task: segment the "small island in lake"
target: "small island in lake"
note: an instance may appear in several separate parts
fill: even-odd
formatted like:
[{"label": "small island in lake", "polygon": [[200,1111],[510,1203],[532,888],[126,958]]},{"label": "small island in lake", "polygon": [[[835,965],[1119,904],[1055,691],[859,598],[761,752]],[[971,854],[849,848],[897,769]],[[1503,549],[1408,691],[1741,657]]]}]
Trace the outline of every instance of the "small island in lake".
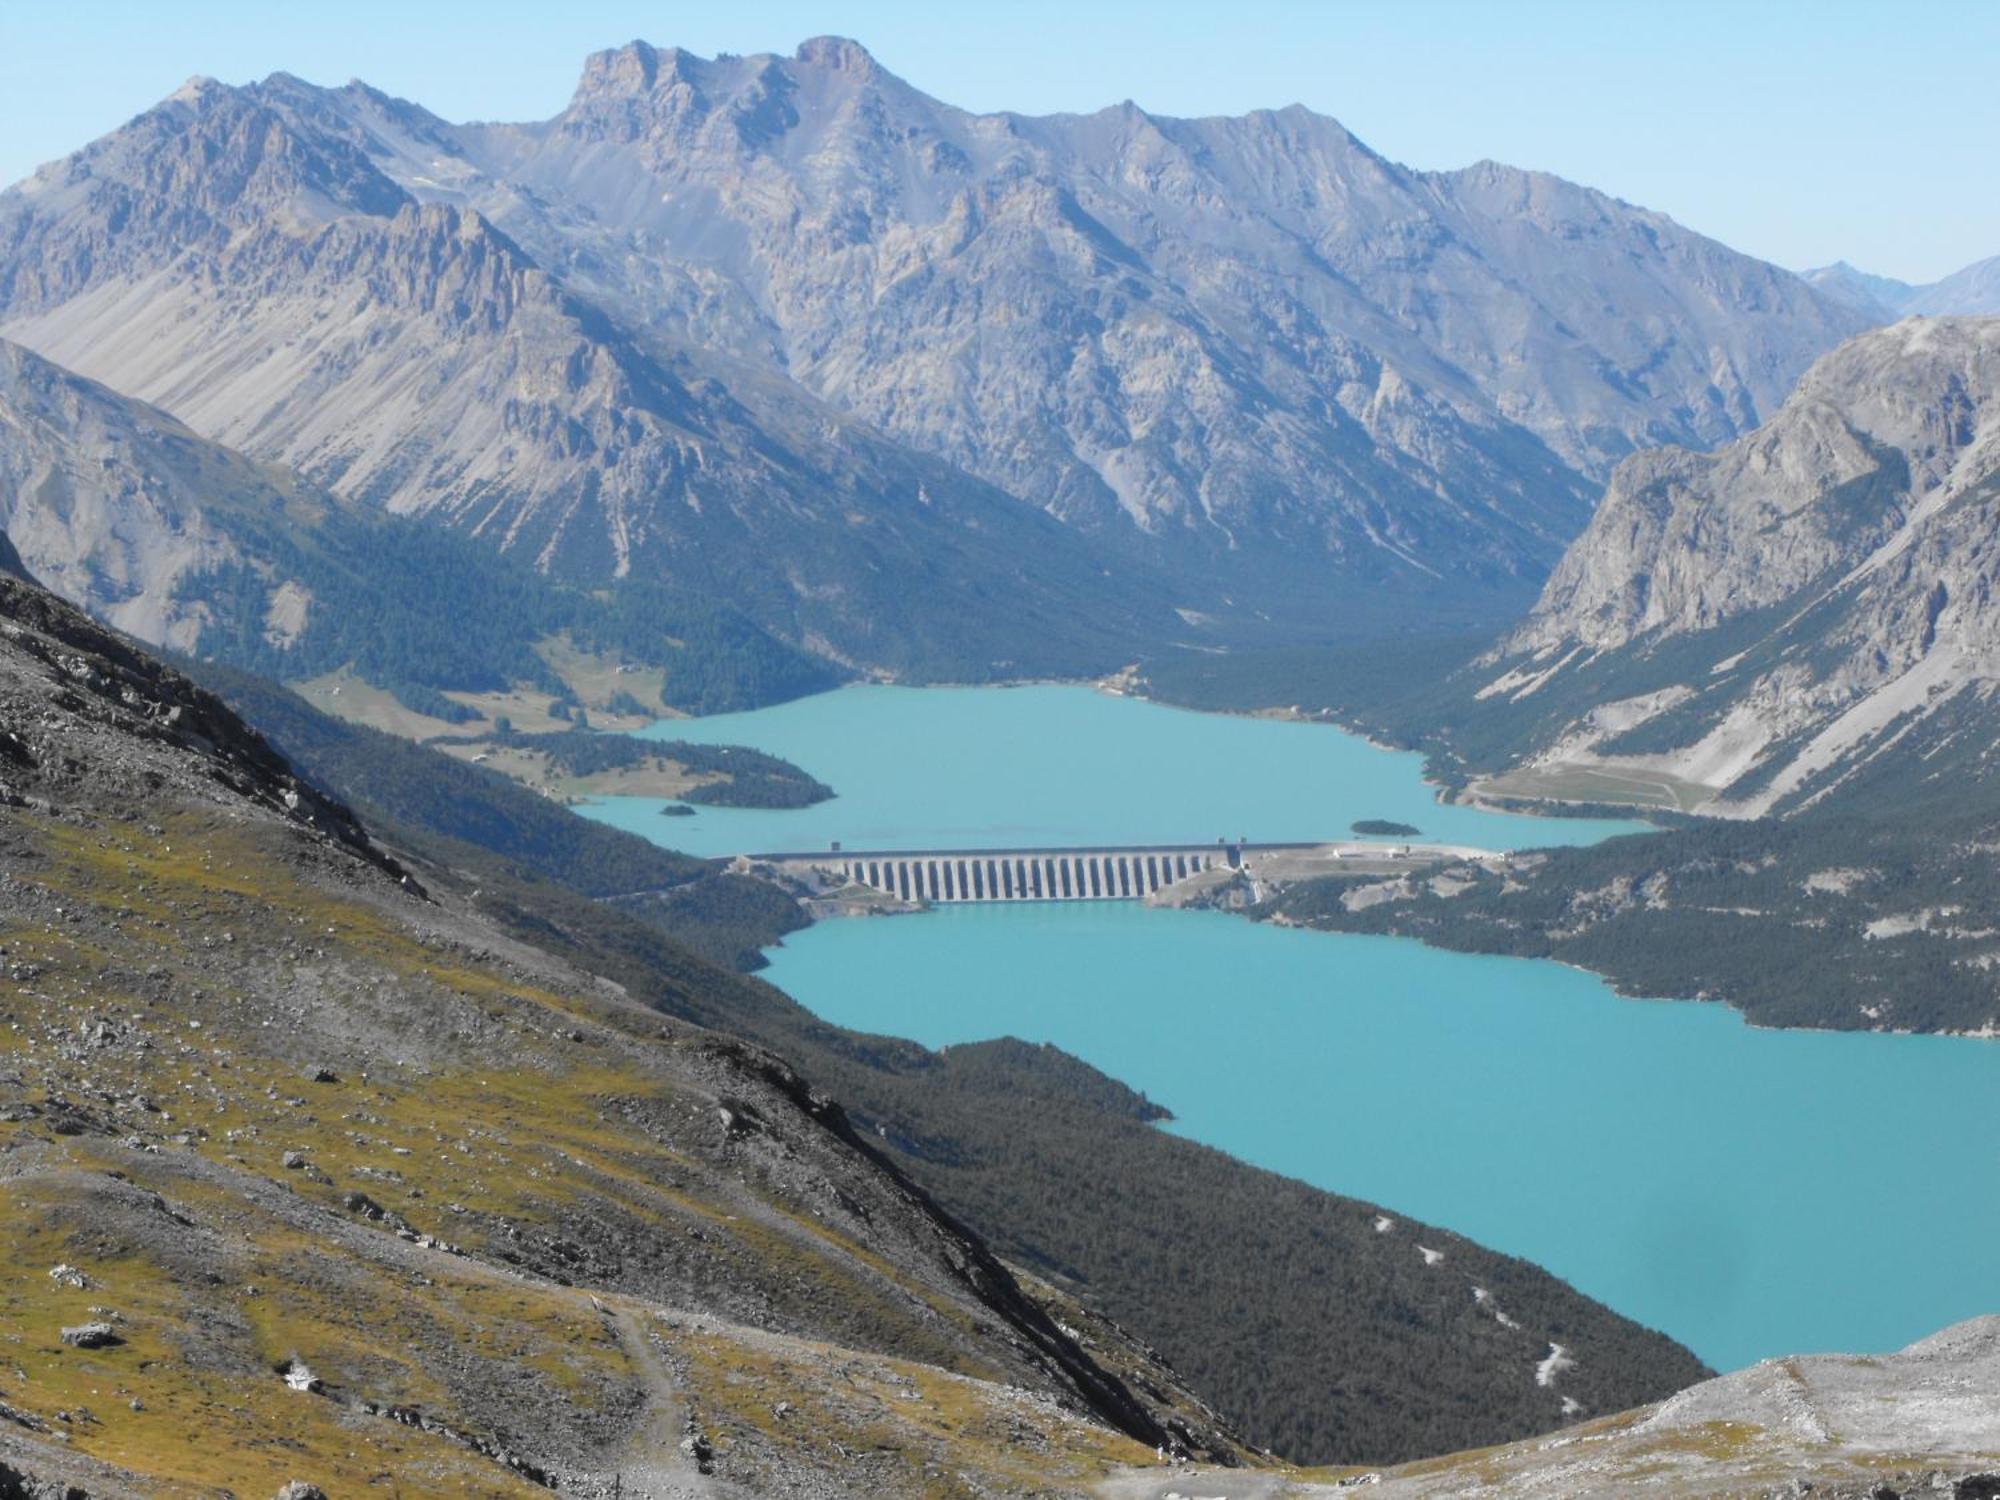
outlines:
[{"label": "small island in lake", "polygon": [[687,817],[695,815],[695,808],[684,803],[670,802],[661,807],[660,811],[661,815],[671,817]]},{"label": "small island in lake", "polygon": [[1412,837],[1420,834],[1420,829],[1412,825],[1396,821],[1377,819],[1362,819],[1351,824],[1351,830],[1355,835],[1387,837]]}]

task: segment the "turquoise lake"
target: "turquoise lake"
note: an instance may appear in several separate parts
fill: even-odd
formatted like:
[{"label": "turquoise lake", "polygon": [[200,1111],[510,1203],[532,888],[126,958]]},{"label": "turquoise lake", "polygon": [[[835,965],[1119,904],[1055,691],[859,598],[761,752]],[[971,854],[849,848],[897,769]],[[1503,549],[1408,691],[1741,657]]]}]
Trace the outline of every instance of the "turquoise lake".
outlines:
[{"label": "turquoise lake", "polygon": [[[1230,916],[1119,904],[955,907],[897,919],[825,922],[774,949],[768,977],[832,1022],[942,1045],[1002,1035],[1055,1042],[1173,1109],[1174,1129],[1259,1164],[1448,1228],[1542,1264],[1621,1312],[1673,1334],[1718,1368],[1794,1351],[1891,1349],[1963,1317],[2000,1309],[2000,1137],[1991,1122],[2000,1091],[2000,1044],[1940,1038],[1755,1031],[1723,1006],[1618,999],[1596,978],[1558,965],[1437,952],[1406,941],[1273,929]],[[912,847],[1336,836],[1366,816],[1412,822],[1430,839],[1505,847],[1596,839],[1629,826],[1511,817],[1437,805],[1414,757],[1383,752],[1327,727],[1184,713],[1073,687],[960,690],[849,689],[758,713],[659,726],[662,736],[749,744],[796,760],[842,794],[804,813],[715,812],[668,821],[653,800],[609,799],[590,813],[696,852],[865,845]]]},{"label": "turquoise lake", "polygon": [[1193,713],[1080,687],[1040,686],[934,690],[860,685],[751,713],[664,722],[645,732],[649,737],[751,746],[792,760],[836,790],[834,800],[794,812],[700,808],[695,818],[662,819],[658,799],[605,798],[587,809],[593,816],[701,855],[821,849],[837,838],[849,848],[980,848],[1092,842],[1135,844],[1237,838],[1270,842],[1345,837],[1356,819],[1379,818],[1416,825],[1427,840],[1497,848],[1591,842],[1644,824],[1516,817],[1439,804],[1421,777],[1421,756],[1383,751],[1324,725]]}]

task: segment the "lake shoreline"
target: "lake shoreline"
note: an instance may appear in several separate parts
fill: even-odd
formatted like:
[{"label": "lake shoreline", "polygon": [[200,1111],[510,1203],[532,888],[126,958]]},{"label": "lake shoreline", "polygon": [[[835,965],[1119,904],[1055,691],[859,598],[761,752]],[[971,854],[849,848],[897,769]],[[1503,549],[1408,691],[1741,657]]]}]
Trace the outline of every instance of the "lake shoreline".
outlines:
[{"label": "lake shoreline", "polygon": [[[1055,1046],[1172,1110],[1175,1132],[1261,1168],[1443,1226],[1546,1268],[1623,1315],[1667,1332],[1722,1369],[1801,1347],[1892,1348],[1906,1331],[1969,1313],[2000,1297],[2000,1278],[1962,1246],[1902,1245],[1899,1296],[1862,1309],[1886,1331],[1847,1326],[1829,1288],[1878,1264],[1868,1245],[1800,1242],[1798,1224],[1834,1220],[1858,1180],[1909,1180],[1914,1202],[1955,1202],[2000,1227],[1992,1196],[1959,1179],[1982,1169],[1942,1142],[1961,1126],[1906,1118],[1884,1132],[1841,1103],[1872,1087],[1915,1087],[1915,1077],[2000,1080],[1993,1051],[1953,1037],[1757,1027],[1732,1008],[1669,997],[1620,995],[1590,970],[1560,961],[1460,952],[1388,936],[1326,932],[1205,912],[1160,913],[1133,903],[938,907],[910,924],[828,923],[794,936],[766,976],[828,1022],[937,1047],[1007,1036]],[[1630,1232],[1668,1243],[1721,1212],[1754,1247],[1758,1275],[1724,1298],[1690,1269],[1661,1283],[1617,1249]],[[1471,1088],[1473,1079],[1507,1080],[1503,1093]],[[1960,1096],[1947,1107],[1954,1120],[1977,1109]],[[1091,1006],[1074,1005],[1078,982],[1090,986]],[[1932,1255],[1958,1270],[1924,1274]],[[1322,1082],[1320,1060],[1345,1059]],[[930,1002],[942,982],[953,1003]]]},{"label": "lake shoreline", "polygon": [[[1756,1026],[1734,1008],[1622,992],[1588,967],[1557,959],[1518,963],[1408,938],[1310,930],[1223,912],[1159,913],[1136,902],[942,905],[907,923],[819,922],[769,950],[765,976],[827,1022],[934,1047],[1010,1035],[1048,1043],[1171,1108],[1181,1133],[1260,1168],[1395,1209],[1544,1266],[1621,1314],[1670,1333],[1719,1366],[1807,1347],[1887,1348],[2000,1301],[2000,1268],[1967,1257],[2000,1232],[2000,1183],[1973,1146],[2000,1074],[2000,1054],[1957,1038]],[[1652,831],[1652,825],[1479,812],[1440,801],[1414,753],[1385,751],[1332,725],[1180,707],[1073,684],[954,692],[856,686],[757,714],[674,725],[788,758],[840,788],[834,801],[796,812],[711,812],[670,822],[642,798],[589,811],[622,827],[711,856],[759,848],[974,848],[1149,843],[1180,829],[1334,841],[1359,817],[1406,821],[1436,841],[1525,850]],[[1868,1183],[1955,1223],[1954,1235],[1898,1238],[1801,1234],[1801,1226],[1841,1222]],[[1857,1111],[1854,1100],[1923,1094],[1926,1111]]]}]

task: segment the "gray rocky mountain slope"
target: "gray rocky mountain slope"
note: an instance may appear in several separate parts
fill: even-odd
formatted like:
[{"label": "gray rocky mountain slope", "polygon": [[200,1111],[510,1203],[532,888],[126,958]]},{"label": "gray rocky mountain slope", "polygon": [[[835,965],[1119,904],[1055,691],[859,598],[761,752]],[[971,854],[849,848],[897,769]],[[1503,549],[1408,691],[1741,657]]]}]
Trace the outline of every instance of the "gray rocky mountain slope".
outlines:
[{"label": "gray rocky mountain slope", "polygon": [[1909,283],[1863,271],[1844,260],[1803,271],[1800,277],[1825,294],[1880,322],[1894,321],[1907,300],[1920,289]]},{"label": "gray rocky mountain slope", "polygon": [[295,468],[347,498],[436,515],[571,580],[602,584],[627,577],[726,600],[827,653],[893,666],[930,657],[955,670],[993,669],[996,656],[1030,672],[1060,654],[1074,668],[1080,640],[1105,653],[1179,623],[1149,588],[1108,574],[1073,531],[940,463],[883,441],[834,411],[793,396],[777,423],[758,421],[713,374],[654,359],[473,211],[415,202],[352,148],[243,92],[206,85],[193,87],[0,201],[0,315],[23,343],[170,412],[207,437]]},{"label": "gray rocky mountain slope", "polygon": [[[548,675],[534,647],[547,638],[599,639],[613,619],[604,601],[547,579],[463,537],[341,495],[201,437],[166,412],[63,369],[18,345],[0,338],[0,525],[9,529],[29,571],[67,599],[147,642],[294,679],[347,666],[388,687],[495,689]],[[824,687],[833,677],[822,662],[771,640],[735,613],[675,615],[681,599],[658,594],[650,617],[618,635],[624,657],[663,665],[672,681],[663,704],[700,710],[704,682],[744,698]],[[731,653],[746,652],[781,669],[775,678],[732,670]],[[451,612],[483,626],[468,639]]]},{"label": "gray rocky mountain slope", "polygon": [[896,640],[1004,618],[960,657],[1066,656],[1199,629],[1201,616],[1341,622],[1404,605],[1489,617],[1525,598],[1584,518],[1596,478],[1635,445],[1725,441],[1756,425],[1813,357],[1867,320],[1786,274],[1598,193],[1492,164],[1444,175],[1407,172],[1308,110],[1184,122],[1123,106],[1086,117],[975,116],[940,104],[886,73],[856,44],[822,38],[793,57],[703,59],[637,44],[592,58],[570,107],[541,125],[456,126],[357,84],[330,91],[281,75],[242,89],[199,80],[105,139],[0,196],[0,330],[84,374],[164,407],[198,431],[357,497],[438,516],[575,579],[663,578],[744,599],[759,620],[840,657],[893,667]]},{"label": "gray rocky mountain slope", "polygon": [[1913,319],[1857,337],[1817,363],[1766,427],[1711,454],[1671,448],[1635,456],[1619,468],[1588,530],[1569,550],[1532,613],[1491,660],[1480,695],[1491,711],[1536,719],[1531,769],[1585,767],[1684,784],[1714,812],[1753,813],[1802,805],[1819,797],[1925,724],[1991,701],[2000,671],[2000,319]]},{"label": "gray rocky mountain slope", "polygon": [[1970,265],[1936,283],[1915,289],[1915,294],[1899,311],[1939,315],[2000,315],[2000,255]]},{"label": "gray rocky mountain slope", "polygon": [[1320,1500],[1360,1491],[1381,1500],[1552,1500],[1643,1495],[1669,1500],[1814,1496],[1820,1500],[1992,1500],[2000,1488],[2000,1320],[1989,1316],[1956,1325],[1886,1356],[1814,1355],[1767,1361],[1695,1386],[1657,1405],[1573,1427],[1537,1440],[1348,1477],[1341,1483],[1260,1484],[1253,1476],[1205,1474],[1164,1481],[1150,1475],[1129,1475],[1100,1488],[1105,1500],[1164,1500],[1172,1492],[1233,1500]]},{"label": "gray rocky mountain slope", "polygon": [[1074,1492],[1109,1461],[1144,1461],[1161,1443],[1236,1450],[1166,1369],[1100,1319],[1091,1345],[1146,1386],[1142,1398],[1062,1330],[1042,1300],[861,1140],[836,1104],[766,1051],[638,1004],[617,985],[506,935],[446,882],[422,882],[212,696],[41,589],[0,577],[0,1191],[0,1351],[0,1494],[37,1494],[22,1476],[78,1485],[52,1494],[271,1494],[290,1478],[356,1494],[385,1472],[420,1494],[874,1495],[920,1493],[928,1467],[974,1495]]},{"label": "gray rocky mountain slope", "polygon": [[[206,571],[263,559],[257,533],[311,531],[322,504],[285,477],[205,441],[165,414],[63,370],[17,345],[0,339],[0,521],[37,579],[126,631],[152,643],[193,650],[214,617],[214,606],[186,587]],[[273,633],[295,635],[304,626],[312,601],[297,580],[274,572],[269,585]]]},{"label": "gray rocky mountain slope", "polygon": [[[1457,174],[1414,174],[1382,158],[1331,120],[1297,107],[1230,120],[1157,118],[1129,103],[1083,117],[976,116],[939,104],[886,72],[851,41],[809,41],[794,58],[705,59],[637,44],[592,58],[569,108],[548,125],[461,130],[463,160],[442,184],[479,200],[498,183],[520,184],[723,284],[752,337],[815,390],[1066,514],[1118,508],[1149,529],[1254,512],[1254,485],[1230,479],[1261,441],[1269,466],[1372,449],[1383,462],[1426,458],[1419,431],[1433,432],[1432,465],[1476,462],[1525,430],[1586,473],[1639,443],[1721,440],[1782,393],[1801,354],[1852,326],[1784,275],[1600,194],[1487,162]],[[578,269],[622,302],[716,342],[727,326],[673,283],[639,281],[604,255]],[[1206,481],[1182,468],[1166,428],[1215,452]],[[539,240],[535,214],[496,204],[496,217]],[[1027,438],[1043,468],[1015,472],[1004,455]]]}]

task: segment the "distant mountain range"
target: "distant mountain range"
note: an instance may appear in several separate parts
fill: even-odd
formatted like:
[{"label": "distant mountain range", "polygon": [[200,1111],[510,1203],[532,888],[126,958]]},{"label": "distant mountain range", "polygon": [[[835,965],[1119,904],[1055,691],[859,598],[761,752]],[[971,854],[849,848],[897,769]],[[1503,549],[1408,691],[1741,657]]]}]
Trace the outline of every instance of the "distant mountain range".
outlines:
[{"label": "distant mountain range", "polygon": [[918,680],[1101,670],[1152,644],[1340,634],[1404,621],[1498,623],[1529,601],[1619,458],[1662,441],[1709,447],[1755,428],[1814,359],[1874,316],[1648,212],[1554,178],[1490,164],[1438,175],[1394,166],[1328,119],[1297,108],[1234,119],[1172,120],[1125,105],[1087,116],[973,115],[929,99],[846,40],[819,39],[787,57],[703,59],[638,43],[591,58],[569,108],[539,125],[455,125],[359,84],[322,89],[283,74],[241,89],[199,79],[89,147],[0,195],[0,334],[345,500],[444,523],[552,579],[586,588],[665,587],[741,611],[757,628],[842,665]]},{"label": "distant mountain range", "polygon": [[1934,283],[1916,285],[1860,271],[1843,261],[1802,273],[1804,279],[1824,293],[1877,320],[1890,321],[1906,315],[2000,315],[2000,255],[1974,263]]}]

